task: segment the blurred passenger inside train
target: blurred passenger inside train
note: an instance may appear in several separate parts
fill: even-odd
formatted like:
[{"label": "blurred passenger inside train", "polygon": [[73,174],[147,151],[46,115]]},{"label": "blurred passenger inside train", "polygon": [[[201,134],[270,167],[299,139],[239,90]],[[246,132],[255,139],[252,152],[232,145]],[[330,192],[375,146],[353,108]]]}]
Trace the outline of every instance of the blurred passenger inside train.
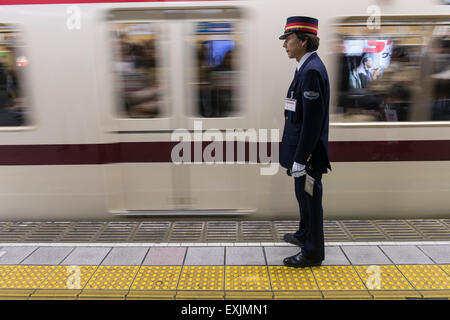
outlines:
[{"label": "blurred passenger inside train", "polygon": [[12,69],[7,67],[7,65],[2,61],[0,61],[0,126],[20,126],[24,124],[23,117],[22,113],[20,111],[18,103],[17,104],[19,98],[18,91],[17,78],[14,73]]},{"label": "blurred passenger inside train", "polygon": [[212,104],[212,99],[211,68],[208,57],[209,55],[208,42],[204,41],[198,45],[197,53],[198,73],[198,103],[200,115],[204,117],[209,117],[213,116],[214,112]]},{"label": "blurred passenger inside train", "polygon": [[439,37],[434,40],[432,44],[433,49],[434,53],[433,62],[433,74],[439,73],[446,70],[450,67],[450,36],[448,37]]},{"label": "blurred passenger inside train", "polygon": [[433,72],[435,72],[431,77],[433,85],[432,120],[439,121],[450,121],[450,38],[440,38],[435,41],[435,55],[433,61]]},{"label": "blurred passenger inside train", "polygon": [[200,115],[204,117],[227,117],[234,111],[234,97],[237,84],[238,71],[234,70],[233,64],[235,47],[234,41],[213,40],[211,41],[203,41],[198,45],[197,54],[198,78],[199,76],[198,87],[198,106]]},{"label": "blurred passenger inside train", "polygon": [[[344,121],[410,121],[415,99],[421,92],[419,82],[421,78],[421,47],[400,44],[392,47],[392,51],[387,47],[393,41],[385,41],[385,49],[375,56],[378,65],[374,66],[373,59],[367,54],[363,55],[357,71],[354,69],[358,62],[358,56],[346,56],[349,75],[349,87],[347,91],[340,93],[340,100],[344,113]],[[360,81],[358,82],[357,73]]]},{"label": "blurred passenger inside train", "polygon": [[235,73],[233,69],[233,50],[228,50],[225,54],[222,60],[221,64],[214,68],[212,72],[212,80],[216,93],[217,105],[216,107],[218,115],[227,116],[232,112],[233,108],[233,92],[235,85]]},{"label": "blurred passenger inside train", "polygon": [[433,92],[433,107],[432,120],[439,121],[450,121],[450,70],[447,70],[441,73],[440,73],[433,76],[436,80]]},{"label": "blurred passenger inside train", "polygon": [[373,93],[378,95],[382,101],[380,113],[382,121],[407,121],[410,108],[412,105],[413,97],[417,95],[418,91],[418,85],[417,81],[420,75],[420,70],[418,65],[411,61],[407,48],[403,46],[398,46],[393,48],[389,67],[384,71],[382,76],[376,81],[371,82],[368,86],[368,90]]},{"label": "blurred passenger inside train", "polygon": [[119,74],[121,85],[123,103],[124,109],[128,117],[137,118],[150,118],[155,117],[159,114],[158,101],[161,88],[159,86],[157,80],[157,74],[154,40],[140,37],[132,40],[127,34],[123,33],[120,37],[120,59],[116,64],[116,70]]}]

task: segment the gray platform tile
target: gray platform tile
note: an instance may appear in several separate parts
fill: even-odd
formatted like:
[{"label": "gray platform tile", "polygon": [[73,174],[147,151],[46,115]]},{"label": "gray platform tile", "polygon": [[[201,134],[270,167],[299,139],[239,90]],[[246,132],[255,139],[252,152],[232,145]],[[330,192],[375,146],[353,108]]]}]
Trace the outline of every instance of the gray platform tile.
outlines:
[{"label": "gray platform tile", "polygon": [[36,247],[3,247],[0,251],[0,265],[14,265],[19,264],[34,251],[38,248]]},{"label": "gray platform tile", "polygon": [[325,249],[325,259],[322,263],[322,265],[350,265],[350,263],[339,246],[326,246]]},{"label": "gray platform tile", "polygon": [[114,247],[108,254],[104,260],[103,259],[102,265],[141,265],[150,247]]},{"label": "gray platform tile", "polygon": [[225,264],[228,265],[266,265],[262,247],[227,247],[226,249]]},{"label": "gray platform tile", "polygon": [[189,247],[187,250],[186,256],[184,264],[187,265],[224,265],[224,247]]},{"label": "gray platform tile", "polygon": [[422,245],[418,247],[429,257],[436,263],[439,264],[449,264],[450,262],[450,245]]},{"label": "gray platform tile", "polygon": [[187,247],[151,247],[142,265],[182,265],[183,263],[186,252]]},{"label": "gray platform tile", "polygon": [[283,259],[290,256],[294,255],[301,251],[299,247],[289,246],[283,246],[281,247],[275,246],[273,247],[266,247],[264,248],[266,256],[267,261],[267,265],[271,265],[275,266],[279,265],[283,265]]},{"label": "gray platform tile", "polygon": [[388,258],[381,250],[378,246],[369,246],[345,246],[341,247],[347,257],[353,265],[378,265],[393,264]]},{"label": "gray platform tile", "polygon": [[99,265],[111,249],[111,247],[78,247],[68,255],[63,261],[60,265]]},{"label": "gray platform tile", "polygon": [[[290,247],[264,247],[265,250],[267,262],[268,265],[283,265],[283,259],[290,256],[294,255],[300,252],[300,247],[288,246]],[[350,263],[342,251],[338,246],[325,246],[325,259],[322,263],[322,265],[350,265]]]},{"label": "gray platform tile", "polygon": [[40,247],[30,255],[23,261],[20,263],[23,265],[58,265],[70,254],[74,247]]},{"label": "gray platform tile", "polygon": [[379,246],[389,258],[396,264],[433,264],[433,261],[424,254],[418,247],[411,245],[392,245],[388,246]]}]

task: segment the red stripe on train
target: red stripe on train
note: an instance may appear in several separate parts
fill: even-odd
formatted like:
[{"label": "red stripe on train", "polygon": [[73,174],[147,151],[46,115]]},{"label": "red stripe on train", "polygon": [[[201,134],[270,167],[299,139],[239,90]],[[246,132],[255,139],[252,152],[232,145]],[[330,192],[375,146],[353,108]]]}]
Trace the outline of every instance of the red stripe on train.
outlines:
[{"label": "red stripe on train", "polygon": [[[171,162],[171,149],[179,142],[122,142],[124,143],[101,144],[41,145],[0,145],[0,165],[85,165],[115,163],[146,162],[151,163],[157,162],[162,163]],[[331,162],[366,162],[389,161],[450,161],[450,140],[434,140],[430,141],[356,141],[334,142],[329,143],[330,158]],[[249,161],[249,155],[250,143],[245,143],[245,161]],[[237,161],[237,143],[234,142],[234,161]],[[194,146],[191,142],[191,148],[192,162],[194,155]],[[223,143],[224,159],[226,159],[226,147]],[[211,142],[203,142],[203,149]],[[265,144],[270,155],[270,144]],[[263,144],[257,146],[258,151]]]},{"label": "red stripe on train", "polygon": [[[0,0],[0,5],[36,5],[59,4],[83,4],[106,3],[125,3],[130,2],[128,3],[145,2],[188,2],[185,0],[127,0],[69,0]],[[230,0],[194,0],[197,1],[232,1]]]}]

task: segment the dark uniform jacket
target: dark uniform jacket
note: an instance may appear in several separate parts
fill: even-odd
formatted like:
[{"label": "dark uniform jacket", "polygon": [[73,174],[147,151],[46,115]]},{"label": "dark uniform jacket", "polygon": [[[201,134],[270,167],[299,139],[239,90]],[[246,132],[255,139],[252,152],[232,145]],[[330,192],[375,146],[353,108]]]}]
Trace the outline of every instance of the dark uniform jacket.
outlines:
[{"label": "dark uniform jacket", "polygon": [[285,168],[291,169],[294,161],[301,164],[306,165],[307,171],[319,173],[327,173],[327,169],[331,169],[328,153],[329,109],[329,81],[326,69],[323,63],[315,51],[303,64],[300,69],[296,74],[290,86],[287,94],[287,98],[296,99],[296,112],[285,110],[285,125],[281,144],[280,145],[280,164]]}]

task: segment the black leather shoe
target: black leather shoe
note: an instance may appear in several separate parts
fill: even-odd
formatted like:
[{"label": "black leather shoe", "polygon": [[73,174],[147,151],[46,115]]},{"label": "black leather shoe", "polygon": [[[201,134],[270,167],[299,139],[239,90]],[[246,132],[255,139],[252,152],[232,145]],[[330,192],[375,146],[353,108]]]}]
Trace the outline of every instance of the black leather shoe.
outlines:
[{"label": "black leather shoe", "polygon": [[285,258],[283,261],[284,265],[290,267],[301,268],[313,266],[320,266],[322,262],[323,261],[313,261],[308,259],[303,256],[301,252],[293,256]]},{"label": "black leather shoe", "polygon": [[298,246],[301,247],[305,246],[304,245],[299,239],[295,237],[294,233],[288,233],[284,235],[284,241]]}]

